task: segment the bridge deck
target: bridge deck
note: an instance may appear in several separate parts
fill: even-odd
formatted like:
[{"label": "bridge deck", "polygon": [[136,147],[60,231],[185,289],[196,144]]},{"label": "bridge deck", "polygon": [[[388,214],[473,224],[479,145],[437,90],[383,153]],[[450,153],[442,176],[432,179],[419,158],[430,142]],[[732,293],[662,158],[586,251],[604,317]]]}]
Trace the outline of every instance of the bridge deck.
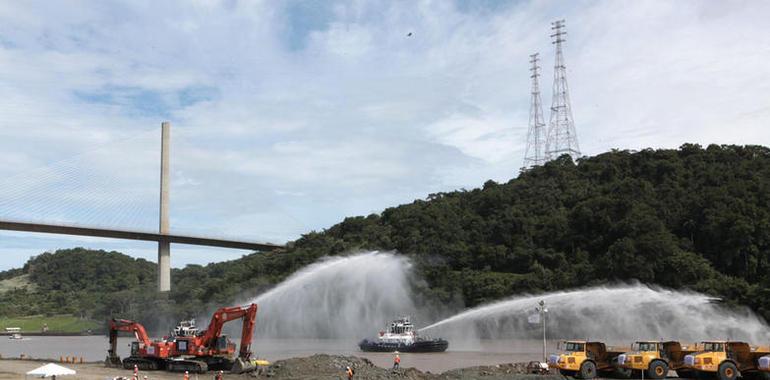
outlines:
[{"label": "bridge deck", "polygon": [[118,230],[50,224],[31,223],[4,221],[0,220],[0,230],[5,230],[59,234],[110,238],[149,241],[168,241],[172,243],[206,246],[241,249],[260,251],[269,251],[278,249],[284,246],[267,243],[250,242],[222,239],[189,236],[169,234],[165,235],[156,233]]}]

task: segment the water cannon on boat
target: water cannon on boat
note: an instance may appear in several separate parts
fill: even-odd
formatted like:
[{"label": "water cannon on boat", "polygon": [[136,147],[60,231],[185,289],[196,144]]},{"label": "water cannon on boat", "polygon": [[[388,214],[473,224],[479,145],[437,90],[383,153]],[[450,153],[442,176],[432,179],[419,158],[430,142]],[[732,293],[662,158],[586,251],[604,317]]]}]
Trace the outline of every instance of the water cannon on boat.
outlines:
[{"label": "water cannon on boat", "polygon": [[364,339],[359,343],[359,347],[362,351],[375,352],[444,352],[448,347],[448,342],[443,339],[431,339],[420,337],[407,315],[398,319],[391,321],[386,330],[380,332],[377,338],[372,340]]}]

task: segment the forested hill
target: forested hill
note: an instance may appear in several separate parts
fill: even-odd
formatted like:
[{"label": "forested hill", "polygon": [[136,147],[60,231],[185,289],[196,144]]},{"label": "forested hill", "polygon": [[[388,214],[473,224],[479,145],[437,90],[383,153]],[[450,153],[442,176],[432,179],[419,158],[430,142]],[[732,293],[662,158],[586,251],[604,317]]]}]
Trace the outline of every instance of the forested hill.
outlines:
[{"label": "forested hill", "polygon": [[706,148],[687,144],[676,150],[615,151],[583,159],[576,165],[566,156],[524,173],[505,184],[487,183],[480,189],[433,194],[427,199],[388,209],[378,215],[350,218],[320,234],[309,234],[295,245],[309,251],[322,247],[333,253],[356,247],[395,249],[412,255],[426,264],[422,270],[439,295],[446,296],[460,292],[468,307],[515,293],[576,287],[607,282],[636,280],[677,288],[688,288],[721,296],[727,301],[749,305],[766,317],[770,315],[770,149],[759,146],[710,146]]},{"label": "forested hill", "polygon": [[[411,256],[431,288],[423,291],[443,301],[460,300],[468,307],[517,293],[568,288],[611,282],[637,280],[679,289],[687,288],[719,296],[730,302],[745,304],[770,319],[770,149],[759,146],[700,146],[687,144],[676,150],[613,151],[573,163],[567,156],[523,173],[504,185],[488,181],[480,189],[433,194],[426,199],[387,209],[377,215],[349,218],[325,231],[309,233],[290,245],[286,252],[245,256],[239,260],[203,266],[191,266],[172,272],[174,309],[178,315],[201,306],[227,304],[243,292],[270,286],[300,267],[324,255],[335,255],[359,249],[393,249]],[[112,290],[96,301],[108,306],[87,311],[95,319],[111,312],[140,318],[143,303],[150,302],[147,289],[156,285],[147,268],[149,262],[123,267],[138,274],[112,285]],[[61,284],[54,288],[48,284],[46,297],[100,291],[96,288]],[[28,264],[23,270],[0,274],[0,279],[23,275],[40,267]],[[11,292],[0,293],[0,305],[5,305]],[[27,297],[37,293],[41,288],[25,290]],[[69,275],[59,281],[77,281]]]}]

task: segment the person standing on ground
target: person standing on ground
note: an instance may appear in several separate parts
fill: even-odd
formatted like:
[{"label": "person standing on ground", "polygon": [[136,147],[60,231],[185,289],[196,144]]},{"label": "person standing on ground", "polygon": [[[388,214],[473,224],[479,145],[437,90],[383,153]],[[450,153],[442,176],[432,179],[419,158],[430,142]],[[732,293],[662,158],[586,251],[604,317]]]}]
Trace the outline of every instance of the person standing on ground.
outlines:
[{"label": "person standing on ground", "polygon": [[215,379],[216,380],[223,380],[223,371],[221,370],[216,374]]},{"label": "person standing on ground", "polygon": [[184,372],[183,380],[188,380],[190,379],[189,372],[187,371]]},{"label": "person standing on ground", "polygon": [[349,366],[347,367],[346,368],[346,373],[349,380],[353,379],[354,372],[352,368]]},{"label": "person standing on ground", "polygon": [[398,352],[396,352],[396,354],[394,358],[393,367],[393,369],[399,369],[400,367],[400,362],[401,360]]}]

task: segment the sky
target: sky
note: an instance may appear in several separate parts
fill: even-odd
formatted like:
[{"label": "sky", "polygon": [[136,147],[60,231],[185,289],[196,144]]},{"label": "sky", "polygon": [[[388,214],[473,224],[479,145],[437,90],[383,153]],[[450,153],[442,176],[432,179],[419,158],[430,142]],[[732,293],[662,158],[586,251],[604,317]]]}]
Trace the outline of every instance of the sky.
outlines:
[{"label": "sky", "polygon": [[[551,98],[554,55],[549,22],[565,18],[567,34],[564,51],[575,123],[582,153],[589,156],[613,149],[675,148],[685,143],[770,145],[770,33],[766,33],[770,2],[758,1],[255,1],[46,1],[0,2],[0,218],[144,230],[157,230],[160,122],[171,121],[171,232],[281,243],[327,228],[349,216],[366,215],[439,192],[479,187],[487,180],[506,182],[517,175],[523,159],[529,112],[529,55],[539,51],[543,63],[541,86],[546,121]],[[0,270],[22,266],[33,254],[76,246],[115,250],[154,261],[158,248],[150,243],[0,231]],[[237,258],[249,252],[174,245],[171,264],[176,267]]]}]

